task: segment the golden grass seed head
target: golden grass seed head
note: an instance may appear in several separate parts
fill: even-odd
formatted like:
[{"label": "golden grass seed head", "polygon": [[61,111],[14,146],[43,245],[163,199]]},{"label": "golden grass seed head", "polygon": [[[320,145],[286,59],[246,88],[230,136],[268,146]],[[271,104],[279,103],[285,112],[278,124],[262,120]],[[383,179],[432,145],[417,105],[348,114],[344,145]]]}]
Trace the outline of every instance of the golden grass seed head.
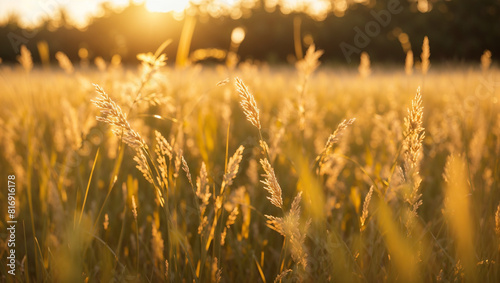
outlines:
[{"label": "golden grass seed head", "polygon": [[273,282],[275,283],[279,283],[285,278],[288,273],[292,272],[292,269],[288,269],[283,271],[279,274],[278,274]]},{"label": "golden grass seed head", "polygon": [[168,260],[165,260],[165,277],[168,281],[169,277],[169,274],[168,276],[169,272],[169,264]]},{"label": "golden grass seed head", "polygon": [[184,157],[184,156],[181,157],[182,163],[182,168],[185,172],[189,182],[192,187],[194,188],[194,185],[193,185],[191,173],[190,173],[188,165]]},{"label": "golden grass seed head", "polygon": [[490,51],[489,50],[485,50],[481,57],[481,65],[483,72],[486,72],[489,68],[491,64],[491,57],[492,55]]},{"label": "golden grass seed head", "polygon": [[216,85],[217,87],[227,85],[225,84],[229,83],[229,78],[225,78],[224,80],[219,81]]},{"label": "golden grass seed head", "polygon": [[136,196],[132,195],[132,209],[133,215],[135,220],[137,220],[137,206],[136,202],[135,197]]},{"label": "golden grass seed head", "polygon": [[154,69],[158,69],[158,68],[166,65],[166,62],[167,58],[166,54],[162,54],[157,57],[153,54],[153,53],[150,52],[146,53],[141,53],[136,56],[138,60],[142,62],[143,65],[147,65]]},{"label": "golden grass seed head", "polygon": [[208,176],[205,163],[203,162],[200,169],[200,173],[196,181],[196,195],[201,201],[200,208],[201,220],[200,225],[198,231],[200,234],[204,227],[209,221],[204,216],[206,208],[209,202],[211,196],[210,189],[208,182]]},{"label": "golden grass seed head", "polygon": [[500,202],[499,205],[497,207],[495,215],[495,230],[496,234],[500,239]]},{"label": "golden grass seed head", "polygon": [[178,178],[179,172],[181,168],[182,164],[183,149],[178,149],[175,151],[174,166],[174,178]]},{"label": "golden grass seed head", "polygon": [[334,144],[338,143],[338,142],[340,138],[343,134],[346,129],[355,122],[356,118],[354,118],[347,120],[348,119],[343,120],[337,127],[337,128],[329,137],[322,151],[316,158],[316,162],[317,162],[319,166],[319,167],[320,172],[324,163],[324,160],[327,156],[332,148]]},{"label": "golden grass seed head", "polygon": [[94,59],[94,63],[98,69],[99,71],[104,72],[106,71],[107,65],[105,61],[102,57],[99,56]]},{"label": "golden grass seed head", "polygon": [[325,146],[326,151],[327,150],[331,149],[332,146],[339,141],[339,139],[347,128],[355,122],[356,118],[354,118],[347,120],[348,119],[343,120],[338,126],[334,133],[330,135]]},{"label": "golden grass seed head", "polygon": [[290,245],[290,249],[292,258],[296,263],[304,269],[307,267],[307,255],[306,248],[304,244],[307,232],[309,227],[311,223],[311,219],[308,220],[305,225],[301,227],[300,222],[301,211],[300,204],[302,193],[303,192],[299,192],[294,199],[290,210],[281,221],[280,226],[282,232],[289,241]]},{"label": "golden grass seed head", "polygon": [[163,135],[158,131],[154,131],[155,135],[156,143],[155,152],[158,156],[163,155],[164,155],[168,156],[169,160],[172,160],[174,150],[173,149],[173,148]]},{"label": "golden grass seed head", "polygon": [[29,73],[33,68],[33,64],[31,52],[29,51],[25,45],[22,45],[20,51],[20,55],[18,56],[17,57],[18,62],[20,63],[27,73]]},{"label": "golden grass seed head", "polygon": [[145,148],[147,147],[144,141],[140,135],[136,131],[132,129],[125,115],[120,108],[98,84],[94,84],[96,91],[99,95],[96,99],[92,100],[93,104],[101,110],[102,117],[100,116],[96,117],[97,121],[105,122],[113,127],[112,132],[117,136],[122,138],[124,142],[134,149]]},{"label": "golden grass seed head", "polygon": [[239,213],[238,206],[235,206],[233,210],[231,212],[226,221],[226,223],[223,231],[221,235],[221,245],[224,245],[225,243],[225,239],[227,234],[227,230],[231,227],[230,226],[234,224]]},{"label": "golden grass seed head", "polygon": [[430,53],[429,40],[427,36],[425,36],[423,41],[421,57],[421,62],[422,74],[427,74],[430,64],[429,57],[430,59]]},{"label": "golden grass seed head", "polygon": [[405,148],[405,168],[409,171],[415,170],[419,165],[421,157],[421,152],[423,140],[425,137],[425,132],[422,126],[423,122],[423,114],[422,97],[420,89],[418,86],[416,94],[412,102],[411,108],[408,109],[408,116],[404,120],[405,130],[404,134],[405,138],[404,142]]},{"label": "golden grass seed head", "polygon": [[203,232],[208,225],[208,217],[206,216],[202,216],[202,220],[201,218],[200,223],[198,227],[198,234],[201,235],[203,234]]},{"label": "golden grass seed head", "polygon": [[282,195],[282,191],[274,172],[274,170],[270,164],[267,158],[259,160],[264,170],[265,174],[261,175],[266,179],[261,182],[265,185],[264,189],[268,191],[271,195],[267,197],[272,204],[281,209],[283,205]]},{"label": "golden grass seed head", "polygon": [[286,237],[285,230],[284,232],[283,225],[284,219],[280,217],[276,217],[271,215],[265,215],[266,219],[267,217],[266,224],[270,229],[274,230],[282,235]]},{"label": "golden grass seed head", "polygon": [[143,175],[146,180],[150,183],[154,185],[155,184],[152,176],[150,167],[147,158],[143,152],[141,151],[143,150],[137,150],[135,155],[133,159],[137,164],[136,167]]},{"label": "golden grass seed head", "polygon": [[107,212],[105,215],[105,219],[103,223],[103,226],[104,230],[107,230],[109,225],[109,218]]},{"label": "golden grass seed head", "polygon": [[358,68],[359,73],[362,78],[364,78],[368,77],[371,73],[370,62],[370,58],[367,52],[362,52],[360,56],[360,64]]},{"label": "golden grass seed head", "polygon": [[[210,196],[208,181],[208,176],[205,163],[203,161],[200,169],[200,173],[196,181],[196,194],[199,198],[203,200],[208,197],[206,197],[206,194],[209,198]],[[209,200],[205,201],[208,202],[208,201]]]},{"label": "golden grass seed head", "polygon": [[226,173],[224,174],[221,189],[221,194],[224,190],[224,188],[232,185],[233,181],[237,174],[239,170],[239,165],[242,159],[242,155],[244,150],[244,146],[240,145],[239,147],[230,159],[229,159]]},{"label": "golden grass seed head", "polygon": [[217,257],[215,257],[212,263],[212,269],[211,278],[211,282],[219,283],[221,281],[222,269],[223,268],[219,268],[219,265]]},{"label": "golden grass seed head", "polygon": [[311,44],[306,52],[304,58],[296,63],[296,67],[300,75],[305,78],[309,77],[320,65],[321,64],[319,60],[319,58],[323,55],[324,51],[322,50],[316,50],[314,44]]},{"label": "golden grass seed head", "polygon": [[64,53],[60,51],[56,52],[55,56],[58,62],[60,67],[68,74],[72,74],[74,72],[74,68],[73,65],[70,60],[65,53]]},{"label": "golden grass seed head", "polygon": [[373,186],[371,186],[369,191],[366,196],[363,205],[362,215],[360,218],[361,227],[363,227],[368,216],[368,212],[369,204],[370,203],[373,192]]},{"label": "golden grass seed head", "polygon": [[411,50],[407,52],[405,63],[405,72],[407,76],[410,76],[413,72],[413,66],[414,62],[413,53]]},{"label": "golden grass seed head", "polygon": [[301,209],[300,204],[302,197],[302,191],[300,191],[296,196],[293,201],[291,206],[290,213],[291,214],[299,216],[300,215],[300,211]]},{"label": "golden grass seed head", "polygon": [[256,103],[254,96],[250,92],[248,88],[241,79],[237,77],[235,78],[236,84],[236,88],[242,100],[241,100],[240,104],[248,121],[260,130],[261,128],[259,110]]},{"label": "golden grass seed head", "polygon": [[164,260],[164,253],[163,255],[164,247],[164,243],[161,232],[157,230],[157,228],[154,222],[152,224],[152,233],[151,246],[153,253],[153,254],[155,261],[163,262]]}]

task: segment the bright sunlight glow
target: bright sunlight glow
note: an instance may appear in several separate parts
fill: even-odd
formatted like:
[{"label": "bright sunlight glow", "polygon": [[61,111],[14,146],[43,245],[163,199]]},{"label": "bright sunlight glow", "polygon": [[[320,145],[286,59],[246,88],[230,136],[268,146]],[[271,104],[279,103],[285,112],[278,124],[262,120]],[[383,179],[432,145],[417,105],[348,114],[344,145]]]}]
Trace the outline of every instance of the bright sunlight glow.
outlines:
[{"label": "bright sunlight glow", "polygon": [[[0,0],[0,24],[6,23],[11,15],[18,15],[19,19],[20,25],[24,27],[34,27],[40,24],[46,19],[59,19],[60,15],[60,9],[64,10],[67,16],[66,20],[71,24],[79,28],[85,28],[93,17],[100,17],[105,14],[101,4],[106,3],[117,12],[123,9],[131,3],[136,4],[144,3],[147,11],[154,13],[173,13],[176,19],[181,19],[185,11],[189,9],[191,5],[198,7],[197,12],[201,14],[217,17],[224,15],[228,15],[235,19],[240,18],[243,14],[242,9],[252,9],[259,0],[213,0],[209,1],[203,0],[98,0],[64,0],[50,1],[28,0]],[[328,0],[314,0],[317,1],[330,1]],[[315,1],[311,0],[300,0],[303,1]]]},{"label": "bright sunlight glow", "polygon": [[146,0],[146,9],[151,12],[174,12],[178,13],[182,12],[187,8],[189,7],[191,1],[189,0],[169,0],[165,1],[157,0]]}]

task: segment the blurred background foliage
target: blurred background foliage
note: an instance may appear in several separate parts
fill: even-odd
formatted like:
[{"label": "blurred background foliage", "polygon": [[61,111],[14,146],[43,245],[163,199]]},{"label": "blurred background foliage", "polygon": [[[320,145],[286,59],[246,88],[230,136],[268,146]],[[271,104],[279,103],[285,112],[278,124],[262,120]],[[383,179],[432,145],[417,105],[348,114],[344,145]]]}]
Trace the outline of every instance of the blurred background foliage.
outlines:
[{"label": "blurred background foliage", "polygon": [[[416,54],[420,54],[422,38],[427,35],[430,41],[433,62],[446,61],[477,61],[484,50],[488,49],[494,54],[500,54],[500,45],[496,42],[500,36],[500,0],[455,1],[429,0],[374,0],[360,3],[341,0],[341,11],[337,6],[338,0],[330,2],[336,4],[328,12],[319,16],[300,9],[284,11],[279,1],[273,1],[275,6],[271,8],[269,3],[259,0],[250,8],[235,16],[230,14],[216,17],[198,10],[192,13],[196,20],[190,51],[205,48],[229,49],[231,31],[236,27],[243,27],[247,34],[238,51],[242,60],[250,59],[275,63],[283,63],[295,60],[294,41],[294,21],[301,20],[300,32],[304,48],[312,42],[325,51],[323,60],[328,63],[347,63],[339,46],[342,41],[352,45],[356,34],[355,27],[364,30],[367,23],[374,20],[371,11],[380,12],[392,1],[399,1],[403,11],[392,15],[389,24],[381,29],[380,34],[370,39],[370,43],[360,50],[369,53],[372,61],[401,62],[405,57],[404,42]],[[120,55],[123,63],[136,63],[136,54],[154,49],[168,37],[175,42],[167,48],[166,54],[176,54],[183,25],[188,18],[168,13],[152,13],[147,11],[145,5],[130,2],[130,6],[115,12],[108,4],[103,3],[104,16],[92,19],[85,28],[77,28],[72,26],[64,9],[59,9],[57,19],[47,17],[35,31],[23,28],[18,15],[11,13],[8,20],[0,29],[1,46],[0,55],[4,62],[15,62],[21,44],[26,44],[29,50],[36,50],[40,42],[47,41],[51,59],[57,51],[62,51],[73,61],[79,60],[79,49],[87,49],[87,57],[92,60],[95,56],[102,56],[107,62],[116,54]],[[35,62],[40,62],[39,52],[33,52]],[[357,59],[351,63],[357,65]]]}]

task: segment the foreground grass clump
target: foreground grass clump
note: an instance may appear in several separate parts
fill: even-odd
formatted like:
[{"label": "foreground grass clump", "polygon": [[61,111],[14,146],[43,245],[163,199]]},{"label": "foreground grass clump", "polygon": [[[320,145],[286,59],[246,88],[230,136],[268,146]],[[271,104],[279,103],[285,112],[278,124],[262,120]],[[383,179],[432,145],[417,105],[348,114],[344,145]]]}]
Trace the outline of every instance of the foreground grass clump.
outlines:
[{"label": "foreground grass clump", "polygon": [[[240,63],[237,68],[192,66],[181,70],[165,67],[166,57],[159,52],[137,56],[142,65],[139,72],[117,65],[97,70],[66,66],[65,71],[32,69],[32,62],[21,67],[0,65],[0,123],[1,147],[0,162],[5,174],[16,174],[18,207],[17,254],[19,261],[17,277],[20,281],[91,282],[183,282],[280,282],[451,281],[500,281],[500,195],[499,191],[500,121],[500,72],[494,68],[473,69],[431,67],[425,76],[397,70],[363,72],[364,76],[327,67],[317,69],[321,52],[311,48],[295,70]],[[0,226],[3,236],[8,220],[3,216]],[[7,194],[1,191],[0,202],[6,203]],[[5,255],[7,246],[0,245],[0,254]],[[5,265],[1,265],[2,274],[7,274]]]}]

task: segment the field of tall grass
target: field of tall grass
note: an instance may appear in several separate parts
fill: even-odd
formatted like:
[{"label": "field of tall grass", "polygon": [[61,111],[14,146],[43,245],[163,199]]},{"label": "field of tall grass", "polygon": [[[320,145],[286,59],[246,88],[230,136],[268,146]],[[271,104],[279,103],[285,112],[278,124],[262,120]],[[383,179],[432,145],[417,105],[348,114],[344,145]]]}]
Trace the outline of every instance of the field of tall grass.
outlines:
[{"label": "field of tall grass", "polygon": [[[173,68],[160,46],[158,52],[138,55],[138,69],[96,59],[96,66],[70,62],[64,54],[57,53],[61,69],[34,67],[28,50],[23,48],[18,65],[0,65],[0,160],[2,175],[0,236],[1,281],[24,282],[432,282],[500,282],[500,70],[491,64],[487,51],[475,66],[430,66],[424,55],[418,67],[413,67],[413,56],[398,68],[385,69],[370,65],[368,55],[361,55],[360,71],[320,65],[321,52],[310,47],[304,59],[293,66],[272,67],[264,63],[244,62],[211,66],[194,64],[183,68]],[[15,175],[17,187],[16,276],[7,275],[7,213],[7,175]]]}]

